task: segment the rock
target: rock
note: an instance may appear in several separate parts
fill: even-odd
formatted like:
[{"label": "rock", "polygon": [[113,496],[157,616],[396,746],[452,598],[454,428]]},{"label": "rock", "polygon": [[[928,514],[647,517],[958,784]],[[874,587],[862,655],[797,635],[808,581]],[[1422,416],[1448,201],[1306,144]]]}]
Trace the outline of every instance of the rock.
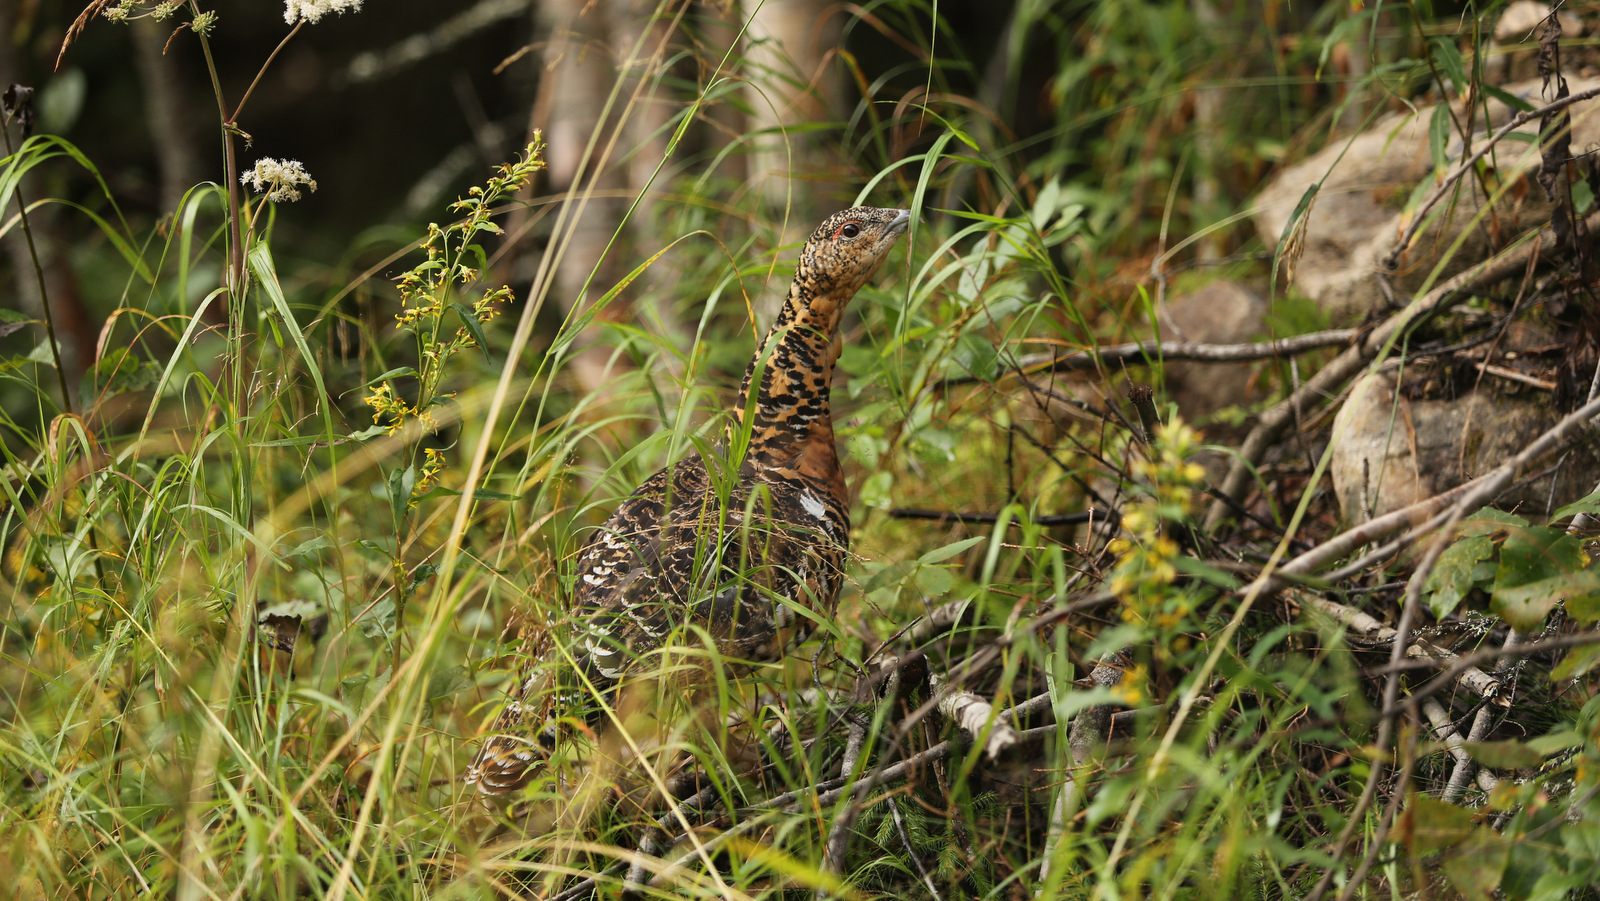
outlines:
[{"label": "rock", "polygon": [[[1259,237],[1270,247],[1277,246],[1301,197],[1311,185],[1322,182],[1307,220],[1303,252],[1294,273],[1294,286],[1321,306],[1336,325],[1353,324],[1387,303],[1374,276],[1410,219],[1405,207],[1417,185],[1434,173],[1428,138],[1432,108],[1391,115],[1353,138],[1336,141],[1306,160],[1279,173],[1257,198],[1255,220]],[[1478,261],[1523,230],[1547,222],[1551,207],[1541,188],[1527,176],[1538,162],[1531,144],[1505,141],[1496,159],[1510,183],[1492,214],[1478,217],[1483,202],[1475,184],[1465,179],[1454,203],[1441,205],[1436,222],[1416,236],[1390,279],[1403,300],[1423,285],[1444,253],[1453,252],[1439,276],[1445,279]],[[1600,143],[1600,102],[1593,100],[1571,106],[1574,122],[1572,145],[1575,150]],[[1537,79],[1507,86],[1504,90],[1538,105],[1543,83]],[[1487,104],[1489,128],[1499,128],[1514,114],[1507,105],[1493,99]],[[1447,148],[1451,170],[1462,155],[1463,143],[1454,136]],[[1597,85],[1600,81],[1568,78],[1573,94]],[[1537,120],[1520,130],[1536,134]],[[1457,238],[1469,229],[1460,247],[1452,251]],[[1485,127],[1479,114],[1479,137]]]},{"label": "rock", "polygon": [[[1501,44],[1529,43],[1537,45],[1539,41],[1539,33],[1550,12],[1549,4],[1527,0],[1518,0],[1509,4],[1496,22],[1493,35],[1495,41]],[[1581,36],[1584,30],[1582,22],[1576,14],[1564,9],[1557,13],[1558,21],[1561,26],[1563,38],[1573,38]]]},{"label": "rock", "polygon": [[[1454,399],[1410,400],[1401,395],[1397,404],[1393,374],[1377,373],[1359,379],[1334,422],[1335,443],[1330,470],[1343,517],[1353,525],[1399,509],[1489,472],[1526,447],[1561,418],[1548,407],[1548,394],[1504,395],[1488,382]],[[1552,498],[1552,478],[1556,478],[1552,509],[1577,499],[1591,490],[1600,471],[1596,447],[1576,447],[1554,476],[1546,475],[1516,487],[1496,501],[1496,506],[1517,509],[1534,520],[1544,516]]]},{"label": "rock", "polygon": [[[1160,333],[1164,342],[1191,342],[1221,344],[1243,343],[1254,340],[1264,333],[1268,303],[1260,294],[1237,282],[1217,279],[1194,291],[1170,299],[1159,314]],[[1264,400],[1267,391],[1252,386],[1254,366],[1250,363],[1201,363],[1174,361],[1167,364],[1165,372],[1168,395],[1187,422],[1198,422],[1228,406],[1244,406]]]},{"label": "rock", "polygon": [[[1525,0],[1509,3],[1496,22],[1485,65],[1485,77],[1497,82],[1535,78],[1538,71],[1537,59],[1544,22],[1549,14],[1549,4]],[[1562,68],[1569,78],[1581,69],[1585,58],[1593,56],[1587,49],[1573,44],[1570,40],[1584,34],[1583,20],[1569,10],[1561,9],[1557,15],[1562,31]]]}]

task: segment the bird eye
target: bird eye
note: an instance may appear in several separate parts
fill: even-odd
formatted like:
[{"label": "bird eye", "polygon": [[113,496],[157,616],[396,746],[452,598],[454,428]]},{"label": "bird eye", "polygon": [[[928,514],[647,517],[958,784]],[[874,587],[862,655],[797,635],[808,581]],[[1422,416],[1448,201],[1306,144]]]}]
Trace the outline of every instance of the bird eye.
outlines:
[{"label": "bird eye", "polygon": [[837,234],[845,238],[852,238],[857,237],[860,233],[861,229],[859,225],[853,222],[843,225]]}]

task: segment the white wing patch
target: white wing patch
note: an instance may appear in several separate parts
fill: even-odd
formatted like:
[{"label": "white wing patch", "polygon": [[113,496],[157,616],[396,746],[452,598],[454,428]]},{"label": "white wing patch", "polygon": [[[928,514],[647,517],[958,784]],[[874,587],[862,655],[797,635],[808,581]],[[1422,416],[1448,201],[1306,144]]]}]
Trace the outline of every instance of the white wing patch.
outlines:
[{"label": "white wing patch", "polygon": [[805,511],[814,518],[821,520],[826,517],[826,508],[822,501],[817,498],[809,490],[802,493],[799,497],[800,504]]}]

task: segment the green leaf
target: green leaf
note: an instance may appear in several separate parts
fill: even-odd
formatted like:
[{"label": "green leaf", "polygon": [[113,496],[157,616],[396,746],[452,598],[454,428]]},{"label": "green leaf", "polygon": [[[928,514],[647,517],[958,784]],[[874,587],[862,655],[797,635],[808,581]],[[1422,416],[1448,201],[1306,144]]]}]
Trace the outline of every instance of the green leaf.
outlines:
[{"label": "green leaf", "polygon": [[1511,528],[1526,528],[1531,524],[1524,518],[1492,508],[1486,508],[1463,518],[1457,529],[1457,534],[1461,536],[1488,535],[1503,535]]},{"label": "green leaf", "polygon": [[1555,511],[1552,518],[1552,522],[1561,520],[1579,513],[1600,514],[1600,488],[1597,488],[1594,492]]},{"label": "green leaf", "polygon": [[360,616],[356,622],[363,634],[368,638],[387,639],[395,633],[396,606],[393,597],[385,597],[372,606],[365,614]]},{"label": "green leaf", "polygon": [[1441,102],[1435,108],[1430,120],[1429,135],[1429,145],[1436,181],[1444,179],[1448,165],[1447,149],[1450,133],[1449,106]]},{"label": "green leaf", "polygon": [[1586,623],[1594,621],[1594,599],[1600,596],[1600,571],[1585,570],[1562,574],[1527,584],[1502,589],[1496,588],[1491,609],[1514,628],[1524,632],[1538,629],[1557,602],[1568,601],[1568,609],[1574,618]]},{"label": "green leaf", "polygon": [[1443,619],[1453,612],[1478,581],[1478,563],[1491,558],[1494,552],[1493,542],[1488,537],[1479,535],[1458,540],[1441,554],[1425,585],[1429,607],[1437,619]]},{"label": "green leaf", "polygon": [[408,592],[413,592],[425,582],[436,574],[439,568],[438,564],[431,562],[427,562],[417,566],[412,575],[411,580],[407,588]]},{"label": "green leaf", "polygon": [[250,247],[247,257],[248,265],[271,302],[273,308],[282,319],[317,389],[316,397],[324,419],[325,433],[331,443],[333,436],[330,399],[315,357],[310,349],[292,312],[277,276],[269,247],[263,242],[257,242]]},{"label": "green leaf", "polygon": [[950,591],[954,583],[954,577],[948,568],[937,566],[923,566],[918,568],[915,578],[918,586],[924,594],[933,597],[941,597]]},{"label": "green leaf", "polygon": [[[1600,620],[1600,593],[1590,592],[1567,598],[1566,608],[1568,615],[1581,624],[1590,625]],[[1591,566],[1590,572],[1596,567]]]},{"label": "green leaf", "polygon": [[[521,499],[523,495],[512,494],[480,488],[473,492],[473,500],[506,501],[515,501]],[[452,489],[436,485],[422,497],[428,497],[436,494],[445,496],[460,497],[464,493],[459,490]]]},{"label": "green leaf", "polygon": [[353,391],[361,390],[395,378],[409,376],[417,376],[418,372],[413,367],[406,366],[395,368],[374,377],[361,385],[346,392],[346,396]]},{"label": "green leaf", "polygon": [[322,550],[332,548],[333,544],[326,536],[317,536],[299,544],[284,554],[283,558],[289,558],[312,555]]},{"label": "green leaf", "polygon": [[428,700],[438,701],[466,690],[474,685],[469,665],[462,664],[435,672],[429,679],[428,690]]},{"label": "green leaf", "polygon": [[951,544],[930,551],[919,557],[917,562],[924,564],[935,564],[951,558],[986,540],[984,536],[979,536],[961,540]]},{"label": "green leaf", "polygon": [[1516,629],[1530,631],[1538,628],[1550,610],[1558,601],[1585,596],[1600,590],[1600,572],[1583,569],[1587,559],[1578,540],[1558,529],[1543,527],[1511,527],[1502,546],[1493,589],[1491,610]]},{"label": "green leaf", "polygon": [[388,479],[388,488],[394,523],[397,531],[403,529],[404,518],[410,501],[416,478],[415,466],[409,466],[402,469],[398,467],[390,472]]},{"label": "green leaf", "polygon": [[1570,188],[1571,192],[1574,212],[1578,215],[1586,215],[1594,203],[1595,196],[1587,181],[1578,180],[1572,183]]},{"label": "green leaf", "polygon": [[450,303],[450,308],[456,311],[467,331],[483,354],[486,360],[490,359],[485,337],[478,319],[471,309],[458,302]]},{"label": "green leaf", "polygon": [[1582,747],[1586,740],[1584,736],[1573,730],[1569,729],[1563,731],[1549,733],[1526,741],[1525,746],[1542,757],[1553,755],[1569,749]]},{"label": "green leaf", "polygon": [[1498,87],[1486,83],[1479,86],[1489,95],[1519,111],[1526,112],[1534,111],[1536,107],[1525,99],[1510,93]]},{"label": "green leaf", "polygon": [[1401,834],[1403,841],[1411,855],[1420,856],[1457,845],[1469,838],[1476,829],[1474,811],[1418,794],[1401,819]]},{"label": "green leaf", "polygon": [[893,473],[886,471],[880,471],[868,477],[862,484],[860,491],[860,500],[868,508],[887,509],[892,506],[891,492],[893,487]]},{"label": "green leaf", "polygon": [[1550,677],[1551,681],[1558,684],[1581,677],[1600,665],[1600,644],[1576,647],[1569,651],[1551,672]]},{"label": "green leaf", "polygon": [[1226,590],[1238,589],[1241,585],[1236,576],[1226,571],[1208,564],[1196,558],[1180,555],[1170,561],[1179,572],[1193,577],[1207,584]]},{"label": "green leaf", "polygon": [[1440,36],[1429,39],[1431,54],[1436,60],[1452,84],[1455,93],[1459,95],[1467,90],[1469,83],[1463,58],[1454,38],[1450,36]]},{"label": "green leaf", "polygon": [[1522,742],[1509,740],[1485,742],[1462,742],[1462,748],[1480,765],[1493,769],[1507,770],[1537,767],[1543,763],[1545,756]]},{"label": "green leaf", "polygon": [[1510,855],[1511,843],[1491,830],[1480,829],[1471,838],[1443,860],[1441,866],[1444,872],[1461,896],[1468,901],[1491,901],[1500,887]]}]

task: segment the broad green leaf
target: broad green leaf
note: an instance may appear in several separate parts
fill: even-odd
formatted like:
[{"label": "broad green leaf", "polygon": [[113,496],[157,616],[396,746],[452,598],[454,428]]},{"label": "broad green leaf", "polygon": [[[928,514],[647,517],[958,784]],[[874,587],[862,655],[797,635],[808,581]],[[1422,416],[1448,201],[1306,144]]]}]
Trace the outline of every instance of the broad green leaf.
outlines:
[{"label": "broad green leaf", "polygon": [[1473,811],[1423,795],[1417,795],[1401,818],[1401,837],[1412,856],[1419,856],[1457,845],[1469,838],[1476,827]]},{"label": "broad green leaf", "polygon": [[893,487],[893,473],[886,471],[880,471],[868,477],[862,484],[860,491],[860,501],[869,508],[887,509],[892,506],[891,492]]},{"label": "broad green leaf", "polygon": [[1600,488],[1588,495],[1560,508],[1553,513],[1552,521],[1561,520],[1579,513],[1600,514]]},{"label": "broad green leaf", "polygon": [[1497,896],[1496,890],[1500,888],[1509,858],[1511,843],[1501,836],[1488,829],[1479,829],[1475,834],[1442,861],[1442,869],[1461,896],[1469,901],[1489,901]]},{"label": "broad green leaf", "polygon": [[1543,763],[1544,756],[1522,742],[1510,740],[1483,742],[1463,742],[1462,747],[1477,763],[1492,769],[1506,770],[1536,767]]},{"label": "broad green leaf", "polygon": [[1585,570],[1562,574],[1527,584],[1495,590],[1490,609],[1519,631],[1532,631],[1538,629],[1557,602],[1566,601],[1575,618],[1593,619],[1588,615],[1593,608],[1590,600],[1600,595],[1600,571]]},{"label": "broad green leaf", "polygon": [[1441,554],[1425,585],[1430,608],[1436,619],[1443,619],[1453,613],[1467,594],[1477,584],[1478,564],[1491,558],[1494,552],[1493,542],[1488,537],[1480,535],[1459,539]]},{"label": "broad green leaf", "polygon": [[1548,578],[1582,568],[1588,562],[1580,541],[1559,529],[1544,527],[1528,527],[1510,530],[1501,548],[1499,568],[1496,579],[1496,589],[1506,586],[1514,586]]},{"label": "broad green leaf", "polygon": [[918,562],[924,564],[935,564],[951,558],[984,541],[985,537],[979,536],[961,540],[953,543],[930,551],[918,558]]},{"label": "broad green leaf", "polygon": [[1526,528],[1530,523],[1524,518],[1492,508],[1485,508],[1462,519],[1457,529],[1458,536],[1493,535],[1506,532],[1510,528]]},{"label": "broad green leaf", "polygon": [[1584,736],[1570,729],[1562,731],[1549,733],[1523,742],[1532,751],[1542,756],[1549,756],[1573,748],[1582,747],[1586,740]]},{"label": "broad green leaf", "polygon": [[948,568],[937,566],[925,566],[917,568],[916,581],[919,588],[924,594],[933,597],[941,597],[949,592],[954,583],[954,577]]},{"label": "broad green leaf", "polygon": [[1582,676],[1600,666],[1600,643],[1571,649],[1550,674],[1551,681],[1559,684]]},{"label": "broad green leaf", "polygon": [[357,619],[357,625],[366,637],[377,639],[388,639],[395,633],[396,604],[392,597],[384,597]]}]

